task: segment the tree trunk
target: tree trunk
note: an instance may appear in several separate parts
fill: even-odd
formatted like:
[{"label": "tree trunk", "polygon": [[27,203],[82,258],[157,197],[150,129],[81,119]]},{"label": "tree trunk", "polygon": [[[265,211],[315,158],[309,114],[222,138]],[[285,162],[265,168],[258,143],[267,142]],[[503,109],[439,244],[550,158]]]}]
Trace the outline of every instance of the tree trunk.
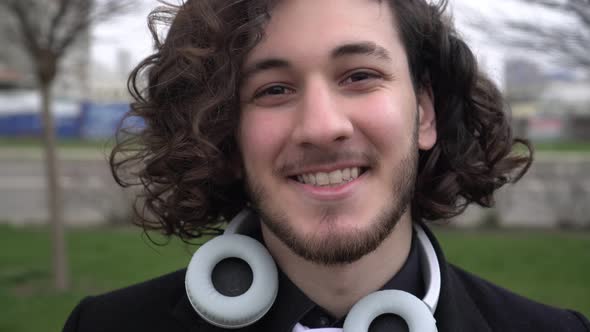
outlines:
[{"label": "tree trunk", "polygon": [[65,290],[69,288],[68,268],[67,263],[65,239],[63,206],[62,195],[59,179],[56,148],[56,136],[53,118],[50,107],[52,102],[51,87],[50,83],[41,82],[40,84],[44,133],[46,176],[47,182],[47,202],[49,210],[49,220],[51,225],[52,241],[52,264],[54,281],[54,285],[57,290]]}]

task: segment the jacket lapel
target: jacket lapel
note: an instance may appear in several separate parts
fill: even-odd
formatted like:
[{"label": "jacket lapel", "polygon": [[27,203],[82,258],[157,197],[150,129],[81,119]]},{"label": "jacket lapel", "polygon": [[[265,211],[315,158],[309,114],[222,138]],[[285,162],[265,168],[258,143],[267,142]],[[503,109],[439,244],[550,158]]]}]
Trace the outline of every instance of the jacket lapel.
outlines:
[{"label": "jacket lapel", "polygon": [[172,308],[172,312],[174,317],[182,324],[185,329],[184,331],[196,332],[211,331],[219,331],[213,326],[204,322],[198,315],[192,307],[185,292],[180,298],[175,304]]},{"label": "jacket lapel", "polygon": [[438,331],[443,332],[492,332],[491,328],[479,310],[459,278],[455,273],[453,267],[447,263],[439,243],[428,227],[423,227],[427,235],[430,239],[436,252],[440,267],[441,273],[441,291],[437,308],[434,316],[437,322]]}]

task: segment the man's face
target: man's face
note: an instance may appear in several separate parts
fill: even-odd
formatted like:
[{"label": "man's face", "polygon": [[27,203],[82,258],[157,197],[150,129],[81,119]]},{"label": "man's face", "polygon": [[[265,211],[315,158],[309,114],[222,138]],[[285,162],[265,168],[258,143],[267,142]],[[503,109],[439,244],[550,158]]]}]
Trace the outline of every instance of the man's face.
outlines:
[{"label": "man's face", "polygon": [[370,0],[291,0],[280,2],[271,13],[271,19],[265,30],[265,37],[247,57],[243,69],[245,78],[240,90],[241,114],[238,138],[247,186],[253,203],[261,213],[264,225],[300,256],[320,264],[340,264],[354,261],[375,249],[390,232],[401,217],[409,218],[409,207],[416,173],[418,149],[430,149],[436,139],[432,101],[428,94],[415,95],[406,56],[388,4]]}]

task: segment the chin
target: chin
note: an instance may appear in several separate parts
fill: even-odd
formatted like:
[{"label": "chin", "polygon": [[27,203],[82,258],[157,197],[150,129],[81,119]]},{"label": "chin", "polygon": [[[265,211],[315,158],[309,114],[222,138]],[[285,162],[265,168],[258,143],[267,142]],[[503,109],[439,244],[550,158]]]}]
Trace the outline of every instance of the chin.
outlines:
[{"label": "chin", "polygon": [[[343,218],[333,214],[324,213],[321,218],[316,217],[313,223],[306,223],[307,229],[302,228],[302,223],[295,220],[302,220],[286,218],[281,220],[273,219],[263,219],[268,228],[292,251],[299,256],[310,262],[322,265],[330,266],[348,264],[357,261],[366,255],[374,251],[391,233],[397,221],[386,216],[376,216],[370,219],[364,219],[352,217]],[[359,225],[358,220],[367,220],[364,226]]]}]

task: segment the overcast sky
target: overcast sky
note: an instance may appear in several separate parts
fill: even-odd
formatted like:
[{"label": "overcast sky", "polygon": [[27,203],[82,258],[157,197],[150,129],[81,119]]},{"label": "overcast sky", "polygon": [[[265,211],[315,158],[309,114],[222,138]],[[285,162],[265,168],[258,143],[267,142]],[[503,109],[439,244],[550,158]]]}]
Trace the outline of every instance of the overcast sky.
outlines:
[{"label": "overcast sky", "polygon": [[[129,61],[132,66],[151,53],[152,45],[146,22],[148,13],[159,4],[156,0],[141,0],[141,6],[129,14],[96,26],[93,32],[95,39],[92,45],[92,56],[93,62],[98,63],[113,71],[117,70],[117,63],[118,55],[123,51],[128,53],[130,57]],[[536,11],[518,4],[516,0],[451,0],[451,9],[459,30],[468,41],[490,75],[501,84],[502,78],[502,64],[507,51],[495,45],[491,45],[483,34],[476,32],[470,26],[469,22],[473,22],[476,15],[483,15],[492,19],[508,16],[538,20],[540,15],[545,19],[552,20],[551,16],[540,11]]]}]

